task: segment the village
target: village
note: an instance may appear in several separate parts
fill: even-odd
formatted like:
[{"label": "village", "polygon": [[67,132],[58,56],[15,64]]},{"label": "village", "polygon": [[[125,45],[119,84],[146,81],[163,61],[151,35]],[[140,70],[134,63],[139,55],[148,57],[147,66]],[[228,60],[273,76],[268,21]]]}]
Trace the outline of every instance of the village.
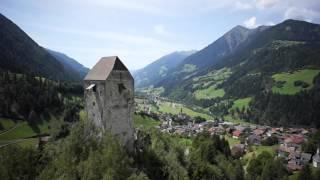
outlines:
[{"label": "village", "polygon": [[[174,114],[157,112],[153,112],[149,106],[145,106],[141,109],[136,108],[136,112],[153,118],[160,121],[160,125],[155,127],[162,132],[177,135],[184,137],[192,137],[197,135],[198,133],[207,132],[213,135],[218,135],[234,143],[229,142],[231,149],[231,153],[233,157],[241,159],[248,153],[252,152],[252,147],[273,146],[277,156],[283,158],[288,170],[292,172],[301,170],[305,165],[310,164],[315,168],[320,167],[320,153],[318,148],[316,155],[302,151],[302,145],[307,141],[309,137],[318,130],[315,128],[305,128],[283,127],[274,127],[263,125],[258,125],[246,123],[240,123],[228,122],[221,118],[216,118],[211,120],[207,120],[200,118],[191,117],[183,113],[182,110],[178,114]],[[157,103],[158,98],[153,97],[151,100]]]}]

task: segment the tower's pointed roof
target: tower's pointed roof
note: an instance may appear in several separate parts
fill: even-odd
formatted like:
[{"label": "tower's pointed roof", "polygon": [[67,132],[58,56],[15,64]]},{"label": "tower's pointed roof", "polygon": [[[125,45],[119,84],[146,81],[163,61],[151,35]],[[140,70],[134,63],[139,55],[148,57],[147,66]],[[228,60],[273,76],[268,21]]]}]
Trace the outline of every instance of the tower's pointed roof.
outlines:
[{"label": "tower's pointed roof", "polygon": [[97,64],[90,70],[84,79],[85,80],[106,80],[112,70],[119,70],[128,71],[128,69],[126,67],[117,56],[108,56],[110,57],[105,57],[101,58]]}]

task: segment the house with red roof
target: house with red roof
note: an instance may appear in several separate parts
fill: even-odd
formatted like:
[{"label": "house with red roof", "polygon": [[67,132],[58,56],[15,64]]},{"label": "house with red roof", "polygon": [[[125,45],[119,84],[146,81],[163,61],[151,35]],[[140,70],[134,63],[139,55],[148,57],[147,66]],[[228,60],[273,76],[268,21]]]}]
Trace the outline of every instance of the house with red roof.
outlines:
[{"label": "house with red roof", "polygon": [[237,139],[241,136],[243,132],[239,130],[236,130],[232,132],[232,137],[236,139]]}]

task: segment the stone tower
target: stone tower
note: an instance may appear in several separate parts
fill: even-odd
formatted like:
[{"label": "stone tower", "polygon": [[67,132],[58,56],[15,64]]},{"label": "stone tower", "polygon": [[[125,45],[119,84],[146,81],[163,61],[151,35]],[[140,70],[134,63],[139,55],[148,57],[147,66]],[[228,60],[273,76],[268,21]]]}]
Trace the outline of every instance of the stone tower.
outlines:
[{"label": "stone tower", "polygon": [[88,120],[102,132],[110,132],[119,138],[122,144],[129,147],[133,146],[134,131],[133,124],[134,102],[134,79],[126,67],[117,56],[112,56],[110,57],[104,57],[92,68],[84,79],[84,84],[85,90],[84,94],[85,98],[85,106],[88,116]]}]

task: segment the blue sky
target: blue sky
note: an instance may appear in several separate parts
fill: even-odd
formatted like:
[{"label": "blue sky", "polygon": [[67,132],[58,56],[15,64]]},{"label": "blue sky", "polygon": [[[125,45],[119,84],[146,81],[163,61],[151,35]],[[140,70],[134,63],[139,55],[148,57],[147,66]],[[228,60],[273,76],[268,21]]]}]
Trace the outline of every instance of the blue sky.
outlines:
[{"label": "blue sky", "polygon": [[272,25],[289,18],[304,20],[320,24],[320,0],[314,0],[1,0],[0,7],[0,12],[9,18],[19,26],[40,45],[50,49],[62,52],[74,58],[87,67],[92,67],[102,56],[118,55],[131,70],[141,68],[162,56],[177,50],[200,50],[215,40],[236,25],[242,25],[250,28],[254,28],[260,25]]}]

